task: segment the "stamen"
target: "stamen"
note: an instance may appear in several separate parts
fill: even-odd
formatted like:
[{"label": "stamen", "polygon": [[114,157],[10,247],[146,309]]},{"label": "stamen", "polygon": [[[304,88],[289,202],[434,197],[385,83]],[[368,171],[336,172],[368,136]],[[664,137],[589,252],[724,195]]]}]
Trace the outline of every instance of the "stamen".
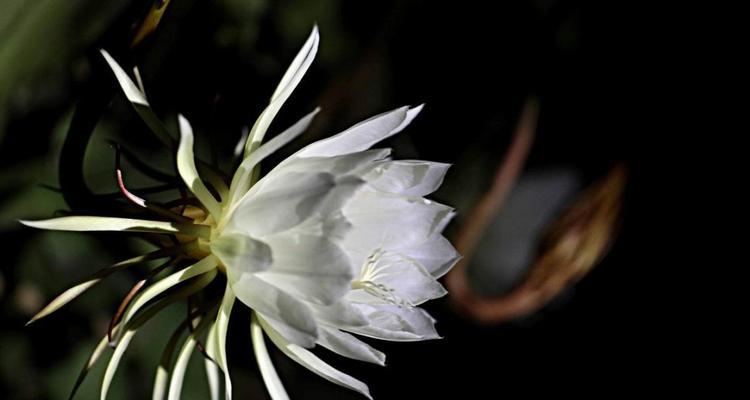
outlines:
[{"label": "stamen", "polygon": [[382,249],[378,248],[369,255],[362,268],[361,278],[352,283],[352,289],[361,289],[369,294],[396,306],[414,308],[414,304],[399,296],[394,289],[384,284],[377,282],[379,271],[389,265],[383,265],[386,254]]}]

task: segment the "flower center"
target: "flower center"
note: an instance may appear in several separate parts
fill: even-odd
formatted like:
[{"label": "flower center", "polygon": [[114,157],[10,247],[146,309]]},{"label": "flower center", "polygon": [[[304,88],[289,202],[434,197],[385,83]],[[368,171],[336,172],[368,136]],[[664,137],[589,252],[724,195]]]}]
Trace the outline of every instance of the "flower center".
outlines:
[{"label": "flower center", "polygon": [[401,307],[403,306],[411,308],[416,307],[412,303],[397,294],[395,289],[381,282],[384,275],[388,273],[387,269],[395,266],[396,262],[382,249],[375,249],[367,258],[362,267],[360,278],[352,283],[352,289],[362,289],[367,293],[380,299],[388,303]]}]

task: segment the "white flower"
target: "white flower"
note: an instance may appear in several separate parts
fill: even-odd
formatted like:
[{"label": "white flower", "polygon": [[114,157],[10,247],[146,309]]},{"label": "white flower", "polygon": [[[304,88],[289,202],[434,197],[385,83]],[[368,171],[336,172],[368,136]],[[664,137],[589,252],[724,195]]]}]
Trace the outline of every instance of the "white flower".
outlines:
[{"label": "white flower", "polygon": [[[215,316],[207,311],[200,327],[208,330],[206,351],[224,373],[226,398],[232,398],[225,343],[230,314],[235,297],[254,311],[252,333],[255,352],[264,380],[274,400],[288,398],[264,346],[261,326],[278,347],[296,361],[325,378],[369,396],[367,385],[333,368],[306,349],[317,344],[354,359],[383,364],[386,357],[350,333],[391,341],[411,341],[438,338],[433,319],[418,305],[447,293],[437,281],[460,257],[441,233],[453,214],[452,208],[422,198],[439,188],[448,165],[421,161],[391,161],[388,149],[369,150],[376,143],[403,130],[423,107],[403,107],[374,117],[329,138],[307,146],[258,180],[258,163],[303,132],[319,110],[315,110],[267,143],[260,145],[274,117],[304,75],[316,53],[319,39],[316,27],[282,79],[269,104],[254,125],[242,149],[243,158],[229,185],[207,175],[216,197],[199,175],[193,152],[193,133],[188,121],[181,116],[177,165],[180,176],[203,208],[192,221],[174,214],[174,222],[98,217],[68,217],[23,223],[37,228],[82,231],[113,230],[179,234],[181,244],[144,257],[148,259],[177,255],[197,262],[144,288],[126,307],[112,334],[118,343],[102,384],[102,400],[105,396],[117,365],[138,327],[149,318],[147,305],[156,299],[158,306],[174,299],[157,297],[175,285],[190,293],[201,290],[223,271],[228,284]],[[144,93],[107,53],[103,53],[135,109],[169,142],[151,109]],[[169,398],[179,398],[184,371],[201,329],[197,329],[185,343],[169,380]],[[32,321],[51,313],[99,281],[100,277],[69,289],[38,314]],[[218,397],[218,370],[210,360],[206,364],[213,399]],[[165,395],[168,371],[158,370],[153,398]],[[141,207],[149,204],[130,194]],[[168,217],[173,210],[158,209]]]}]

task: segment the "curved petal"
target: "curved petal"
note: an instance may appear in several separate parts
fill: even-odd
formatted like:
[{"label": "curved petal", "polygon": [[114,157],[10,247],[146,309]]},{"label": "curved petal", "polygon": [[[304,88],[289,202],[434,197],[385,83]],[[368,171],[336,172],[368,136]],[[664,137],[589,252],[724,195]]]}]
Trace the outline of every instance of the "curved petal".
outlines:
[{"label": "curved petal", "polygon": [[180,127],[180,140],[177,155],[177,168],[181,177],[190,190],[207,209],[216,221],[221,217],[221,206],[211,193],[210,193],[198,174],[195,163],[193,148],[194,137],[192,129],[187,119],[183,116],[179,114],[178,118]]},{"label": "curved petal", "polygon": [[196,263],[184,269],[174,273],[154,283],[147,287],[134,298],[125,311],[121,320],[123,326],[144,306],[151,300],[176,285],[187,280],[210,271],[214,271],[217,264],[216,258],[210,255]]},{"label": "curved petal", "polygon": [[[223,372],[225,387],[225,400],[231,400],[233,393],[231,377],[229,373],[228,367],[226,347],[226,340],[228,327],[232,309],[235,301],[235,294],[229,285],[227,285],[214,323],[209,330],[207,340],[208,344],[206,348],[208,356],[215,360]],[[209,381],[212,397],[214,392],[218,393],[218,386],[217,382],[211,383],[215,376],[209,375]]]},{"label": "curved petal", "polygon": [[371,186],[381,191],[398,194],[410,197],[421,197],[429,194],[437,190],[442,183],[445,175],[451,164],[413,160],[400,160],[398,161],[385,161],[378,164],[365,178]]},{"label": "curved petal", "polygon": [[293,157],[333,156],[352,153],[369,149],[373,145],[401,131],[419,114],[423,106],[422,105],[412,108],[406,106],[381,114],[359,123],[340,133],[329,138],[315,142],[296,153]]},{"label": "curved petal", "polygon": [[163,123],[155,114],[151,108],[146,98],[144,91],[136,85],[119,64],[104,50],[99,50],[112,70],[125,95],[135,110],[160,141],[171,149],[175,141],[166,129]]},{"label": "curved petal", "polygon": [[338,218],[342,206],[364,185],[364,181],[352,176],[337,176],[330,173],[313,170],[307,171],[288,171],[268,176],[256,184],[247,194],[227,218],[225,231],[245,233],[265,241],[266,236],[276,234],[293,228],[314,216],[319,217],[314,221],[326,223],[330,214],[333,219]]},{"label": "curved petal", "polygon": [[371,323],[365,327],[345,328],[347,331],[361,335],[385,340],[406,342],[428,340],[441,338],[434,327],[435,321],[427,312],[417,307],[408,307],[393,305],[380,305],[356,304],[367,316]]},{"label": "curved petal", "polygon": [[271,101],[258,118],[252,128],[245,146],[245,150],[244,157],[248,157],[261,143],[271,123],[278,112],[288,98],[299,83],[314,59],[317,52],[319,41],[319,35],[317,27],[315,25],[311,33],[303,47],[295,58],[282,79],[278,87],[272,96]]},{"label": "curved petal", "polygon": [[342,356],[353,359],[372,363],[384,366],[386,357],[385,354],[377,350],[350,334],[340,331],[336,328],[322,327],[320,331],[320,336],[317,343]]},{"label": "curved petal", "polygon": [[245,232],[251,236],[259,238],[294,227],[309,217],[323,202],[329,193],[336,185],[334,177],[330,174],[313,172],[303,173],[294,172],[282,175],[271,181],[264,182],[263,186],[257,190],[251,189],[234,210],[228,220],[225,230]]},{"label": "curved petal", "polygon": [[210,319],[204,318],[200,322],[194,331],[188,336],[178,354],[173,370],[169,385],[168,400],[179,400],[181,397],[182,388],[186,371],[193,351],[198,341],[198,336],[208,327]]},{"label": "curved petal", "polygon": [[344,215],[351,223],[353,227],[346,237],[343,246],[355,262],[364,262],[366,257],[370,255],[372,251],[379,248],[391,250],[405,249],[423,243],[444,226],[444,222],[453,212],[450,207],[431,201],[420,198],[411,198],[378,192],[360,191],[344,207]]},{"label": "curved petal", "polygon": [[299,172],[314,171],[327,172],[336,175],[354,175],[359,177],[363,177],[369,174],[371,170],[377,167],[377,163],[387,159],[391,153],[391,149],[385,148],[368,150],[341,155],[333,156],[295,157],[290,157],[281,162],[277,168],[268,175],[270,175],[277,171],[295,171]]},{"label": "curved petal", "polygon": [[369,321],[361,310],[353,305],[349,301],[343,300],[327,306],[316,305],[312,304],[311,307],[315,315],[316,320],[324,324],[335,326],[340,328],[349,327],[356,327],[368,325]]},{"label": "curved petal", "polygon": [[305,131],[320,110],[319,106],[312,112],[308,114],[283,132],[261,146],[249,156],[243,160],[233,176],[230,186],[230,190],[228,203],[230,208],[245,194],[251,185],[252,171],[259,163],[282,147],[290,142]]},{"label": "curved petal", "polygon": [[167,257],[175,252],[161,249],[160,249],[150,253],[119,262],[108,267],[100,270],[82,282],[66,290],[54,299],[28,321],[26,325],[30,324],[53,313],[95,285],[108,276],[132,265]]},{"label": "curved petal", "polygon": [[130,102],[146,106],[150,106],[144,94],[133,81],[124,70],[107,51],[100,49],[100,52],[112,70],[123,91]]},{"label": "curved petal", "polygon": [[114,377],[114,375],[124,354],[133,338],[135,336],[136,330],[127,330],[121,337],[117,344],[113,353],[105,370],[105,374],[103,380],[100,391],[100,400],[106,400],[109,388]]},{"label": "curved petal", "polygon": [[339,371],[323,361],[311,352],[293,343],[289,342],[272,327],[267,322],[264,318],[259,318],[259,322],[274,344],[289,357],[312,372],[334,383],[358,392],[370,399],[372,399],[366,384],[350,376]]},{"label": "curved petal", "polygon": [[266,347],[262,329],[259,323],[257,315],[253,313],[251,323],[251,332],[254,354],[265,385],[272,400],[288,400],[289,397],[282,383],[270,358],[268,351]]},{"label": "curved petal", "polygon": [[234,277],[228,269],[233,292],[243,303],[268,319],[277,321],[285,327],[285,335],[287,339],[301,346],[313,347],[318,335],[317,324],[309,307],[301,301],[259,278],[254,274],[244,274]]},{"label": "curved petal", "polygon": [[435,278],[439,278],[449,271],[461,258],[461,256],[447,239],[440,234],[436,234],[422,244],[413,247],[402,251],[403,254],[417,261]]},{"label": "curved petal", "polygon": [[301,299],[319,304],[332,304],[348,292],[353,278],[353,269],[347,256],[338,245],[326,237],[298,233],[293,230],[282,234],[270,236],[264,239],[273,251],[274,262],[272,267],[268,270],[257,274],[257,276],[286,292]]},{"label": "curved petal", "polygon": [[[204,363],[209,391],[210,400],[219,400],[220,393],[219,368],[215,360],[215,356],[217,353],[217,347],[216,332],[217,326],[215,322],[209,328],[206,340],[206,354],[210,357],[204,357]],[[231,383],[227,387],[231,388]]]}]

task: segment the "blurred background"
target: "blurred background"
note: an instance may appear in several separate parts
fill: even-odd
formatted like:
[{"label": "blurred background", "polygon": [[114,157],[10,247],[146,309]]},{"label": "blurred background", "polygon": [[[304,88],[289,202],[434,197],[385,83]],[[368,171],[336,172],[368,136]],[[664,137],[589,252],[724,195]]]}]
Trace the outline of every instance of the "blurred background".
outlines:
[{"label": "blurred background", "polygon": [[[321,44],[317,60],[272,126],[273,135],[319,105],[323,109],[309,131],[263,165],[266,169],[309,142],[337,132],[365,118],[399,106],[427,103],[423,112],[406,131],[387,141],[397,158],[439,161],[454,164],[434,199],[456,207],[458,215],[445,232],[465,258],[444,281],[452,294],[425,306],[437,320],[443,340],[419,343],[372,343],[389,356],[386,368],[349,361],[324,350],[315,351],[340,369],[368,383],[375,399],[444,398],[455,392],[462,398],[496,398],[520,391],[527,394],[572,394],[605,383],[611,392],[634,390],[656,378],[659,361],[633,369],[644,353],[644,299],[636,287],[647,280],[653,265],[639,252],[650,223],[642,214],[648,203],[644,181],[648,173],[642,162],[653,133],[640,124],[650,100],[643,88],[646,37],[642,18],[651,11],[627,2],[536,0],[477,2],[301,0],[289,3],[264,0],[170,1],[0,0],[0,234],[4,258],[0,271],[0,399],[64,399],[120,301],[143,271],[131,269],[113,276],[55,314],[26,328],[24,323],[57,294],[100,268],[142,252],[144,243],[120,236],[41,232],[20,227],[17,218],[47,218],[65,211],[96,213],[101,205],[88,195],[116,193],[114,141],[160,171],[171,174],[173,162],[123,97],[97,50],[106,49],[125,65],[137,65],[153,108],[174,132],[178,112],[193,122],[202,156],[227,170],[234,145],[264,107],[278,80],[316,22],[321,30]],[[111,399],[147,398],[162,349],[185,310],[171,307],[148,324],[134,340],[110,391]],[[268,398],[252,355],[247,311],[235,306],[229,337],[229,355],[237,399]],[[353,399],[358,396],[321,379],[274,351],[274,360],[292,398]],[[205,399],[208,395],[200,354],[194,355],[183,392],[184,399]],[[104,363],[91,372],[76,398],[96,398]],[[137,168],[125,166],[130,188],[145,188],[157,183]],[[155,7],[160,11],[155,30],[144,30],[144,18]]]}]

